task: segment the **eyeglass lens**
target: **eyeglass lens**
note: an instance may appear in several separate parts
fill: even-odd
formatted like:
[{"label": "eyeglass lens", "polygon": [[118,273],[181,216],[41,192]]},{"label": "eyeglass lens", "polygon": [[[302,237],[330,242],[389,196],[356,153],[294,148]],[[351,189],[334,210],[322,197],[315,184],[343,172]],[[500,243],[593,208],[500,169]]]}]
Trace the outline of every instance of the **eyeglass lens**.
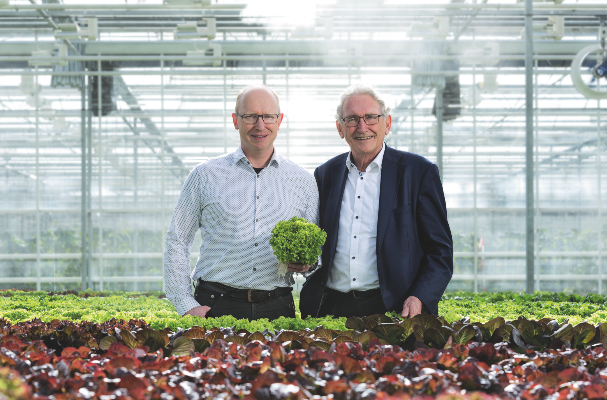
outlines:
[{"label": "eyeglass lens", "polygon": [[271,114],[258,115],[254,114],[250,114],[246,115],[242,116],[244,122],[247,123],[255,123],[257,122],[259,117],[261,116],[264,123],[268,124],[272,124],[276,122],[278,118],[277,115]]},{"label": "eyeglass lens", "polygon": [[[372,125],[377,124],[379,119],[379,115],[373,114],[368,114],[363,116],[364,121],[368,125]],[[361,117],[354,115],[345,118],[346,126],[353,127],[353,126],[357,126]]]}]

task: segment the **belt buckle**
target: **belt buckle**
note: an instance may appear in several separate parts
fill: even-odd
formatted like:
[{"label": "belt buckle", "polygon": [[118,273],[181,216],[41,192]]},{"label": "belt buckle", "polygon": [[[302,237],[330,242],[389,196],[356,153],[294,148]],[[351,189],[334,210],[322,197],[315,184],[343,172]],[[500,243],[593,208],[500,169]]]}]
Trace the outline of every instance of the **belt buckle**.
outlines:
[{"label": "belt buckle", "polygon": [[[257,293],[255,298],[252,298],[252,293],[253,291],[258,292],[258,290],[250,289],[248,290],[247,291],[247,298],[248,302],[252,303],[255,302],[263,301],[264,299],[261,295],[261,293]],[[268,294],[268,298],[272,298],[272,291],[269,291]]]}]

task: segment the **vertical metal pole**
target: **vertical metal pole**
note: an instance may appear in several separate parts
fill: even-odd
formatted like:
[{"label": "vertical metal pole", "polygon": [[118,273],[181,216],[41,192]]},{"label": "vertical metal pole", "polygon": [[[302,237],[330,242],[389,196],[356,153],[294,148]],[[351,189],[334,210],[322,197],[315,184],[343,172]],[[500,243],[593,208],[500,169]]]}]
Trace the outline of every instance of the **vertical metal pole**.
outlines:
[{"label": "vertical metal pole", "polygon": [[86,77],[83,77],[82,81],[81,102],[81,290],[86,290],[87,280],[86,281],[87,264],[87,248],[86,237],[87,229],[86,222],[87,224],[86,212],[87,204],[86,197],[87,193],[86,186]]},{"label": "vertical metal pole", "polygon": [[36,261],[37,283],[36,287],[39,292],[41,289],[41,271],[40,250],[41,244],[40,221],[40,180],[39,157],[39,150],[40,146],[39,139],[39,105],[38,82],[38,66],[36,66],[35,85],[35,102],[36,106],[35,111],[35,130],[36,152],[35,164],[36,188]]},{"label": "vertical metal pole", "polygon": [[478,219],[477,210],[477,148],[476,125],[477,121],[476,108],[477,103],[476,94],[476,77],[475,64],[473,64],[473,82],[472,80],[473,88],[472,92],[473,94],[473,125],[472,129],[473,139],[473,227],[474,231],[473,238],[474,264],[474,292],[478,293],[478,246],[477,217]]},{"label": "vertical metal pole", "polygon": [[[263,83],[265,86],[267,77],[266,74],[266,62],[265,58],[262,62],[262,75]],[[265,41],[266,39],[266,33],[262,34],[262,40]]]},{"label": "vertical metal pole", "polygon": [[[224,154],[227,154],[228,132],[228,128],[227,121],[228,117],[227,106],[227,77],[226,72],[227,64],[227,60],[223,60],[223,69],[224,73],[223,78],[223,120],[224,136],[223,134],[224,140]],[[226,31],[223,34],[223,40],[226,41]],[[224,52],[224,57],[226,54]]]},{"label": "vertical metal pole", "polygon": [[[538,227],[541,226],[541,215],[539,207],[539,158],[539,95],[538,82],[539,76],[534,74],[534,102],[535,106],[534,119],[534,139],[535,155],[534,174],[535,178],[534,185],[534,190],[535,198],[534,202],[535,206],[534,211],[535,219],[535,223]],[[535,275],[536,279],[535,284],[535,290],[541,290],[541,272],[539,236],[534,234],[535,256],[535,263],[538,267],[538,273]],[[535,68],[537,69],[539,65],[538,60],[535,60]]]},{"label": "vertical metal pole", "polygon": [[92,280],[93,264],[92,260],[93,242],[92,206],[92,124],[92,86],[90,83],[91,78],[90,75],[87,79],[88,102],[87,117],[87,279],[87,289],[93,289]]},{"label": "vertical metal pole", "polygon": [[[104,287],[103,276],[104,275],[103,268],[103,214],[102,191],[102,156],[103,152],[102,141],[102,79],[101,75],[98,75],[97,85],[98,83],[98,165],[98,198],[99,218],[98,222],[99,226],[99,242],[98,246],[99,252],[98,260],[99,270],[99,290],[103,291]],[[98,59],[97,70],[101,72],[101,60]]]},{"label": "vertical metal pole", "polygon": [[414,124],[415,106],[416,106],[414,94],[413,81],[413,75],[410,75],[411,82],[410,83],[410,116],[411,122],[410,120],[411,130],[411,140],[409,152],[413,152],[415,151],[414,140]]},{"label": "vertical metal pole", "polygon": [[[349,62],[348,65],[348,86],[351,86],[352,82],[351,81],[351,62]],[[351,37],[350,31],[349,30],[348,32],[347,39],[348,46],[350,49],[351,45],[350,43]]]},{"label": "vertical metal pole", "polygon": [[[161,145],[161,216],[162,220],[161,225],[163,228],[161,232],[161,241],[163,249],[163,255],[165,248],[165,237],[167,229],[165,229],[165,128],[164,95],[164,82],[165,78],[164,59],[162,59],[161,62],[161,129],[161,136],[162,138]],[[163,273],[162,290],[165,291],[165,282],[164,275]]]},{"label": "vertical metal pole", "polygon": [[[134,159],[133,170],[134,198],[134,202],[135,208],[138,208],[138,136],[134,136],[133,145],[133,151]],[[132,224],[135,228],[134,233],[134,247],[133,249],[134,253],[138,253],[138,224]],[[139,259],[136,257],[133,259],[134,275],[137,279],[138,275]],[[134,291],[138,291],[138,282],[136,279],[134,282]],[[136,132],[137,118],[135,118],[133,123]]]},{"label": "vertical metal pole", "polygon": [[525,83],[526,105],[526,290],[527,294],[534,294],[534,263],[535,259],[534,248],[534,191],[533,144],[534,140],[533,135],[533,35],[532,0],[525,0],[525,34],[526,40],[525,63]]},{"label": "vertical metal pole", "polygon": [[[602,295],[603,289],[602,265],[603,245],[602,199],[602,190],[601,181],[602,177],[601,170],[601,151],[602,147],[601,138],[601,104],[600,100],[597,100],[597,178],[598,200],[598,255],[598,273],[599,277],[598,288],[598,293]],[[603,16],[600,21],[600,26],[605,27],[605,17]],[[600,80],[597,80],[597,88],[600,88]],[[602,44],[604,44],[602,40]]]},{"label": "vertical metal pole", "polygon": [[444,181],[443,166],[443,89],[437,87],[436,92],[436,121],[437,125],[436,134],[436,150],[437,164],[439,171],[441,181]]},{"label": "vertical metal pole", "polygon": [[[286,157],[290,159],[290,117],[288,112],[290,109],[290,93],[289,70],[289,62],[288,58],[285,62],[286,87],[286,106],[287,112],[286,127]],[[286,55],[288,56],[288,52]]]},{"label": "vertical metal pole", "polygon": [[[597,99],[597,179],[598,201],[598,273],[599,277],[598,288],[598,293],[602,294],[603,290],[602,263],[603,241],[603,236],[602,227],[603,223],[602,218],[602,192],[601,181],[602,177],[601,170],[601,151],[602,147],[601,138],[601,101]],[[597,80],[597,86],[601,81]]]}]

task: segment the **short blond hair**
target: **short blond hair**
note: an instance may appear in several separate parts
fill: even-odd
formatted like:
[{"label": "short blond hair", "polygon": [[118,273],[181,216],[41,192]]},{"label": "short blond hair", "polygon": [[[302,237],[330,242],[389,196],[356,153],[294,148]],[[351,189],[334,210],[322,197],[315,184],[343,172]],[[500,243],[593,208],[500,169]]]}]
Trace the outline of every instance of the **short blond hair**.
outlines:
[{"label": "short blond hair", "polygon": [[277,102],[278,106],[278,110],[280,113],[280,105],[279,98],[277,94],[273,89],[268,86],[264,84],[260,84],[262,85],[250,85],[243,88],[238,94],[236,99],[235,108],[235,112],[238,113],[239,111],[239,106],[241,98],[246,92],[252,89],[259,88],[264,88],[270,91],[274,96]]}]

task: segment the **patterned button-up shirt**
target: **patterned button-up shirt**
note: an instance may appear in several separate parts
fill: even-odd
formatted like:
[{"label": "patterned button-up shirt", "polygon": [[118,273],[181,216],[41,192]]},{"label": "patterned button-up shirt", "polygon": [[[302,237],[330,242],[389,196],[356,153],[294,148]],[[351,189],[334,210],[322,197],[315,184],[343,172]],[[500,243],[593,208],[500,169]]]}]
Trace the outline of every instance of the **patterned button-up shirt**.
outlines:
[{"label": "patterned button-up shirt", "polygon": [[[234,288],[268,290],[293,284],[292,272],[281,278],[278,272],[278,262],[269,243],[271,231],[277,223],[295,216],[304,218],[317,225],[319,199],[317,187],[314,177],[296,164],[278,155],[275,148],[269,165],[257,174],[239,146],[235,152],[201,163],[192,170],[185,183],[175,209],[167,236],[164,257],[165,288],[167,296],[181,316],[199,304],[192,295],[190,279],[217,282]],[[190,273],[190,249],[197,229],[200,229],[202,241],[195,269]]]}]

